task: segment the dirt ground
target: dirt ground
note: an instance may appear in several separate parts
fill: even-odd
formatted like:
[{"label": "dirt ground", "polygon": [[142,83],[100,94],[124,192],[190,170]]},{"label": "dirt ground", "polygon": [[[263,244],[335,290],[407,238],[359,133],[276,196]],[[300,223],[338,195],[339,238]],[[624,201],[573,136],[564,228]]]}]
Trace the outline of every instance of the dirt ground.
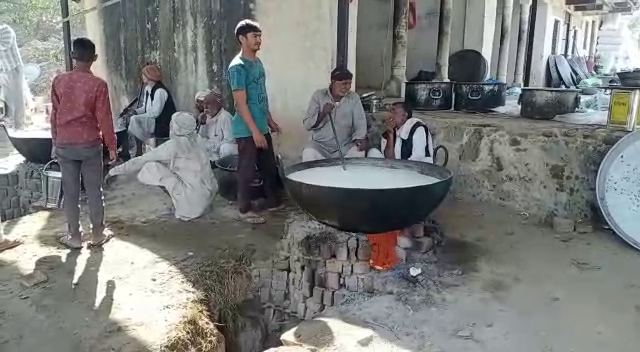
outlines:
[{"label": "dirt ground", "polygon": [[[213,213],[197,221],[187,223],[174,219],[168,211],[169,200],[161,190],[122,180],[106,196],[107,222],[118,236],[102,250],[67,251],[56,244],[56,238],[64,233],[65,226],[62,211],[42,211],[8,223],[5,229],[8,235],[26,237],[26,244],[8,252],[0,254],[0,352],[51,351],[69,352],[74,351],[154,351],[166,338],[185,311],[188,302],[194,298],[194,292],[184,272],[196,261],[214,255],[223,248],[238,247],[253,250],[253,257],[257,260],[268,259],[282,233],[283,217],[272,217],[270,223],[258,229],[230,220],[232,210],[226,202],[218,201]],[[21,286],[20,278],[36,269],[48,276],[47,282],[27,289]]]},{"label": "dirt ground", "polygon": [[[458,284],[441,286],[436,291],[417,288],[413,295],[384,295],[349,303],[326,314],[351,321],[370,322],[377,335],[366,350],[375,351],[375,346],[384,346],[387,351],[493,351],[551,352],[633,351],[640,343],[640,255],[609,233],[558,235],[545,225],[504,208],[450,199],[435,215],[448,238],[437,265],[449,268],[459,277]],[[195,294],[185,273],[193,262],[229,247],[253,249],[255,261],[269,258],[281,236],[286,213],[275,217],[264,227],[250,227],[230,220],[232,208],[219,200],[213,213],[195,222],[185,223],[171,218],[168,200],[160,190],[144,187],[130,180],[119,180],[107,196],[108,223],[118,236],[102,250],[71,252],[58,247],[55,239],[65,230],[61,211],[44,211],[7,223],[7,234],[26,236],[26,245],[0,255],[0,351],[153,351],[164,341]],[[21,287],[20,278],[36,269],[48,276],[48,281],[31,288]]]},{"label": "dirt ground", "polygon": [[417,287],[414,295],[386,295],[351,303],[327,313],[328,317],[337,317],[374,330],[377,336],[361,350],[376,350],[377,346],[384,346],[384,351],[550,352],[633,351],[640,345],[640,254],[612,234],[601,232],[582,234],[559,235],[549,228],[512,211],[492,205],[450,201],[437,211],[436,219],[443,225],[448,241],[437,265],[454,268],[453,275],[460,275],[459,284],[428,292]]}]

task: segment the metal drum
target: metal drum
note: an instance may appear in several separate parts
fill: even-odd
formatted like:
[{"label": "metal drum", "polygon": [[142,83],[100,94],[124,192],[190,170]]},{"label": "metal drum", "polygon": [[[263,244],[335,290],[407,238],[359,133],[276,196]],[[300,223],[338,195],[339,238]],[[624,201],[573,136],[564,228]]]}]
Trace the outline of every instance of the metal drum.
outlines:
[{"label": "metal drum", "polygon": [[406,83],[406,99],[410,106],[415,110],[431,111],[438,110],[451,110],[453,103],[453,82],[427,82],[411,81]]},{"label": "metal drum", "polygon": [[498,107],[506,105],[506,83],[480,83],[456,82],[454,86],[454,110],[459,111],[482,112],[486,112]]},{"label": "metal drum", "polygon": [[56,160],[51,160],[42,168],[42,189],[44,201],[44,208],[60,208],[62,204],[62,173],[59,171],[51,170],[50,167],[53,163],[58,164]]}]

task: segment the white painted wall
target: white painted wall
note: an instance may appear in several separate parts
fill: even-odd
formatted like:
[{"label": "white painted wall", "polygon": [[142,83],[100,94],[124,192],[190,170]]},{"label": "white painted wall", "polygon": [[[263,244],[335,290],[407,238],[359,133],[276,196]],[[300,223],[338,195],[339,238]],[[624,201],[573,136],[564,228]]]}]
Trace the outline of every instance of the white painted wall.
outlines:
[{"label": "white painted wall", "polygon": [[[391,0],[367,0],[360,2],[358,26],[357,65],[358,84],[360,88],[381,89],[385,78],[390,75],[392,35],[393,5]],[[451,53],[467,48],[475,49],[484,53],[490,65],[490,77],[495,78],[497,71],[503,0],[453,0]],[[411,79],[421,70],[435,71],[439,9],[439,0],[416,0],[417,12],[417,26],[409,32],[407,67],[407,79]],[[534,34],[531,86],[541,86],[545,85],[547,59],[551,52],[552,37],[554,20],[559,19],[563,24],[565,7],[564,0],[539,0],[538,13]],[[514,1],[511,30],[507,83],[511,83],[514,77],[520,14],[520,1]],[[584,21],[594,19],[590,17],[583,17],[576,13],[572,17],[572,25],[578,28],[578,51],[584,55],[589,53],[582,48],[585,34],[587,38],[591,33],[584,33]],[[559,53],[563,53],[564,46],[563,38],[567,29],[561,25],[558,35],[558,43]]]},{"label": "white painted wall", "polygon": [[[276,142],[276,146],[289,158],[298,158],[304,144],[308,139],[308,133],[303,129],[302,120],[312,93],[317,89],[329,86],[330,74],[336,63],[337,2],[333,0],[258,0],[254,12],[263,29],[263,44],[260,56],[266,68],[268,90],[272,115],[283,129],[284,133]],[[353,0],[350,6],[349,67],[355,74],[356,30],[358,11],[358,0]],[[287,9],[288,16],[283,16],[283,9]]]},{"label": "white painted wall", "polygon": [[[534,40],[531,75],[530,86],[546,86],[547,82],[547,61],[552,49],[553,26],[556,19],[560,20],[561,24],[557,39],[558,47],[558,54],[563,54],[565,43],[563,39],[566,33],[566,26],[563,26],[565,9],[564,0],[547,0],[547,2],[541,0],[538,5],[538,11],[536,21],[536,30],[533,32]],[[583,22],[587,20],[592,21],[595,17],[585,16],[581,16],[580,13],[572,13],[572,20],[571,27],[576,26],[578,30],[578,52],[582,55],[588,55],[588,50],[582,50],[582,39],[585,35],[589,36],[589,33],[585,34],[584,29]],[[571,51],[572,36],[568,37]]]},{"label": "white painted wall", "polygon": [[[367,0],[360,2],[358,17],[357,68],[358,86],[364,88],[381,89],[385,79],[391,72],[391,56],[393,11],[392,0]],[[491,62],[491,52],[494,35],[495,7],[497,0],[454,0],[452,16],[451,53],[467,48],[475,49],[486,52],[487,60]],[[434,71],[437,51],[440,0],[416,0],[417,20],[416,27],[409,31],[407,66],[407,79],[411,79],[421,70]]]},{"label": "white painted wall", "polygon": [[[367,0],[360,2],[358,22],[357,65],[358,86],[375,89],[381,89],[385,80],[391,72],[392,39],[393,23],[393,0]],[[413,78],[420,70],[434,71],[437,51],[439,9],[440,5],[440,0],[416,0],[417,18],[417,23],[415,28],[409,31],[407,64],[407,79]],[[463,41],[466,0],[454,0],[451,52],[461,50]]]}]

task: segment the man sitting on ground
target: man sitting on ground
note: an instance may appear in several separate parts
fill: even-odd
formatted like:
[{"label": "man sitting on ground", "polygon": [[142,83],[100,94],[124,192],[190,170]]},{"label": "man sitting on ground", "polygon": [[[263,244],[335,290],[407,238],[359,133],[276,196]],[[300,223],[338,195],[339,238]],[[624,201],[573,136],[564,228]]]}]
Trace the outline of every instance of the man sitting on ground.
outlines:
[{"label": "man sitting on ground", "polygon": [[129,112],[130,117],[128,130],[136,139],[136,156],[142,155],[142,151],[143,143],[152,144],[150,143],[153,138],[165,138],[169,137],[169,126],[171,117],[176,111],[173,99],[168,89],[162,82],[162,74],[160,68],[155,65],[147,65],[142,70],[142,80],[145,85],[143,101],[143,106]]},{"label": "man sitting on ground", "polygon": [[162,187],[170,196],[174,205],[176,218],[183,220],[191,220],[199,217],[209,209],[211,202],[217,191],[217,184],[212,173],[203,140],[196,133],[196,120],[194,116],[186,111],[173,114],[170,125],[170,140],[156,148],[110,170],[108,177],[138,172],[138,180],[143,183]]},{"label": "man sitting on ground", "polygon": [[226,156],[238,154],[238,149],[233,135],[231,122],[232,118],[231,114],[222,107],[222,95],[216,91],[211,91],[205,97],[203,103],[203,111],[198,120],[201,125],[199,129],[199,134],[205,141],[208,156],[210,161],[214,162]]},{"label": "man sitting on ground", "polygon": [[[304,128],[311,132],[311,140],[302,152],[302,161],[308,161],[340,157],[339,149],[345,157],[356,157],[375,156],[369,154],[380,154],[379,151],[369,150],[367,139],[367,119],[358,94],[351,91],[353,74],[344,68],[335,68],[331,74],[331,82],[328,88],[320,89],[313,94],[303,121]],[[339,143],[339,147],[336,143],[329,118],[333,118]]]}]

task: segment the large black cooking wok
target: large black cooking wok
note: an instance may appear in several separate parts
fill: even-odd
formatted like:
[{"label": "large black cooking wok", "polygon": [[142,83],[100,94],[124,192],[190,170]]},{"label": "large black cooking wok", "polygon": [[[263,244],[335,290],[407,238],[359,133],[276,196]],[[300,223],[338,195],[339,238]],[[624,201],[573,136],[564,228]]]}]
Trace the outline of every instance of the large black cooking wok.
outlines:
[{"label": "large black cooking wok", "polygon": [[[343,231],[370,234],[377,234],[402,229],[425,220],[442,202],[450,189],[452,178],[451,172],[443,167],[423,162],[370,158],[351,158],[345,160],[347,169],[350,165],[362,165],[411,170],[442,180],[436,183],[422,186],[392,189],[353,189],[322,186],[307,184],[285,178],[285,186],[289,194],[301,209],[320,222]],[[287,175],[297,171],[318,167],[341,165],[340,159],[328,159],[299,163],[287,168]]]},{"label": "large black cooking wok", "polygon": [[23,135],[14,135],[12,136],[4,125],[1,125],[4,133],[8,136],[9,140],[15,149],[29,162],[40,164],[46,164],[51,160],[52,138],[50,137],[38,137],[37,135],[31,136],[27,134]]}]

